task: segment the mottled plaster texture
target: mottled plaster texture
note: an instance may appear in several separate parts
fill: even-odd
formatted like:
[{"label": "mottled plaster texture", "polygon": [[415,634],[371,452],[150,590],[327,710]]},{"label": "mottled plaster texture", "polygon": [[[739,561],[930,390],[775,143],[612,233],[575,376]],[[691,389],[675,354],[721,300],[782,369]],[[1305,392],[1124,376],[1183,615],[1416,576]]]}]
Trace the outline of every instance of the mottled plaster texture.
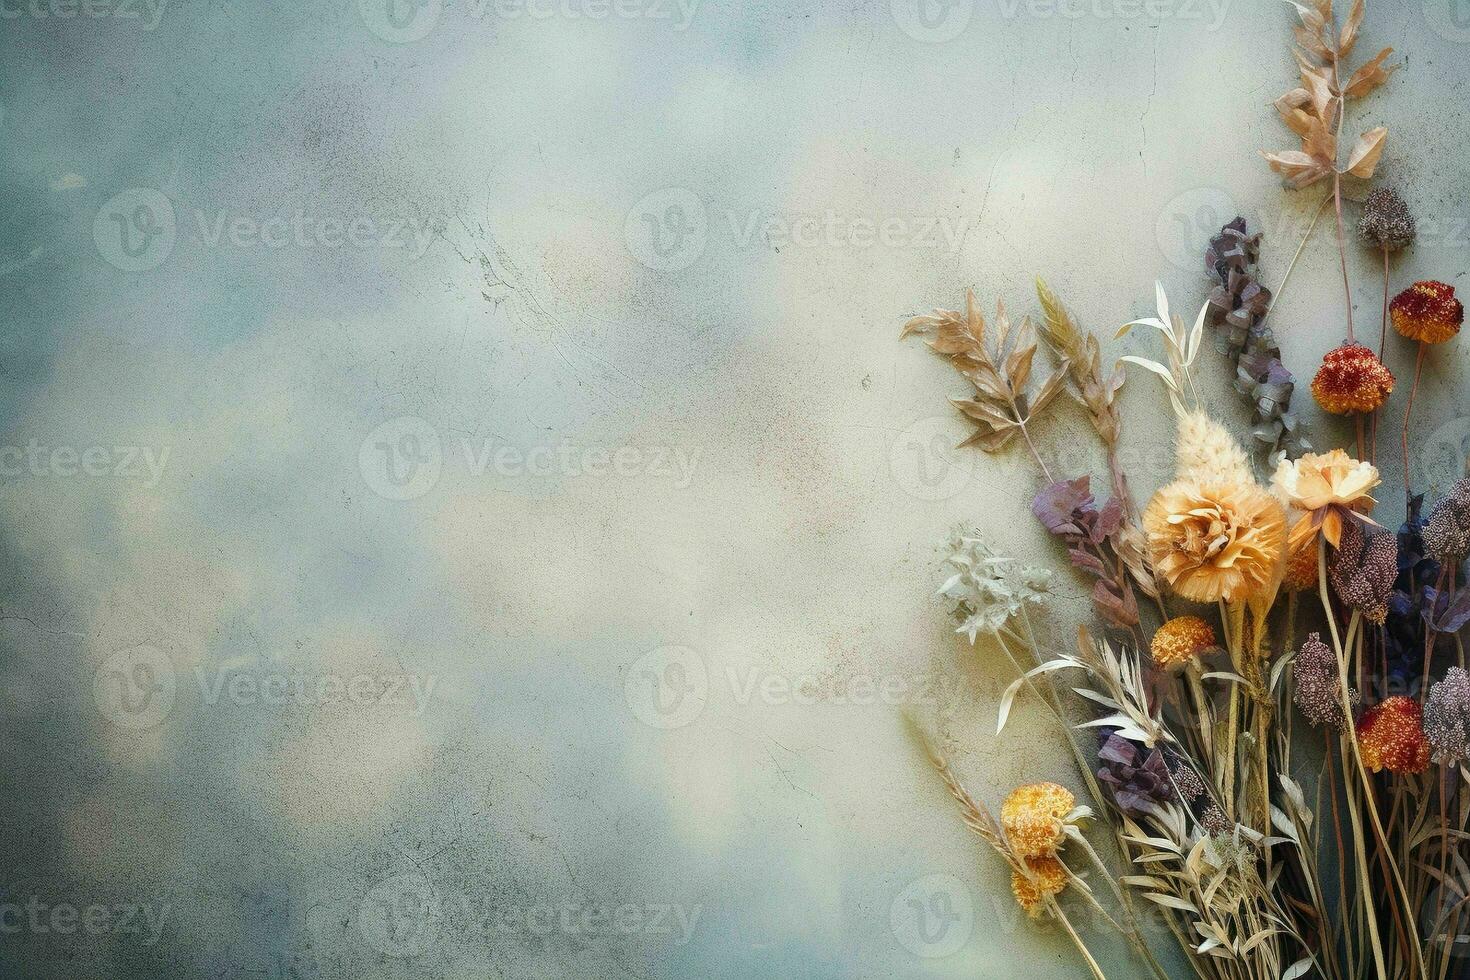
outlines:
[{"label": "mottled plaster texture", "polygon": [[[1149,310],[1156,278],[1188,310],[1207,292],[1199,257],[1209,233],[1238,211],[1266,232],[1263,278],[1278,282],[1322,192],[1284,192],[1255,151],[1293,145],[1268,105],[1293,79],[1287,5],[1243,0],[1078,0],[532,1],[97,0],[84,6],[8,0],[0,5],[0,569],[0,929],[0,975],[31,978],[1073,977],[1082,972],[1063,935],[1020,918],[1000,864],[966,829],[904,732],[905,709],[949,736],[962,778],[992,805],[1023,778],[1079,782],[1047,717],[1024,698],[1003,737],[993,735],[1006,664],[954,637],[935,598],[941,542],[955,524],[984,526],[1005,550],[1056,557],[1026,510],[1038,478],[1022,456],[951,451],[967,429],[945,400],[963,389],[948,366],[897,332],[908,315],[961,303],[965,286],[1027,312],[1038,272],[1101,334]],[[1424,218],[1423,240],[1392,275],[1465,283],[1469,9],[1454,0],[1372,3],[1362,47],[1396,46],[1406,66],[1348,125],[1392,128],[1382,169]],[[1322,223],[1273,316],[1287,363],[1305,376],[1345,332],[1335,249]],[[1426,364],[1411,461],[1423,487],[1457,474],[1467,435],[1463,337]],[[1124,389],[1125,452],[1141,495],[1168,477],[1170,425],[1157,383],[1139,375]],[[1101,466],[1081,412],[1066,404],[1039,427],[1042,452],[1071,474]],[[1056,644],[1087,611],[1085,584],[1066,578],[1046,629]],[[1359,320],[1377,338],[1375,256],[1353,249]],[[1244,423],[1213,350],[1200,377],[1219,417]],[[1088,922],[1081,926],[1114,976],[1137,975],[1124,944]],[[1298,401],[1319,445],[1345,439],[1303,396]],[[1395,421],[1382,456],[1389,485],[1401,479]],[[1413,351],[1391,338],[1388,360],[1405,380]],[[1142,336],[1108,343],[1108,355],[1154,350]]]}]

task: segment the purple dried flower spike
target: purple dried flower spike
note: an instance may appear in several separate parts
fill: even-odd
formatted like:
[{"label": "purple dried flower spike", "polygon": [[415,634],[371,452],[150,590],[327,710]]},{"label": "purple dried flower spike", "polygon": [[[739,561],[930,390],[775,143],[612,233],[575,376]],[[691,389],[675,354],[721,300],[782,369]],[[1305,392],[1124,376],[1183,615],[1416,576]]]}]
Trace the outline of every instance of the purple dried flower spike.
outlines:
[{"label": "purple dried flower spike", "polygon": [[[1293,673],[1295,681],[1294,702],[1314,728],[1329,724],[1340,729],[1344,726],[1344,714],[1340,693],[1341,689],[1338,665],[1335,654],[1321,639],[1320,633],[1312,632],[1307,638],[1293,664]],[[1349,688],[1349,702],[1355,705],[1359,698],[1357,693]]]},{"label": "purple dried flower spike", "polygon": [[1448,496],[1432,510],[1422,532],[1426,549],[1431,556],[1443,563],[1457,564],[1465,559],[1470,552],[1470,478],[1463,478],[1451,486]]},{"label": "purple dried flower spike", "polygon": [[1423,709],[1423,727],[1426,737],[1434,751],[1433,762],[1441,764],[1458,764],[1470,757],[1470,676],[1460,667],[1450,667],[1445,678],[1431,686]]},{"label": "purple dried flower spike", "polygon": [[1390,531],[1367,527],[1357,520],[1350,520],[1344,525],[1339,548],[1335,552],[1330,568],[1330,577],[1334,590],[1340,599],[1376,625],[1385,622],[1398,570],[1398,547],[1396,536]]}]

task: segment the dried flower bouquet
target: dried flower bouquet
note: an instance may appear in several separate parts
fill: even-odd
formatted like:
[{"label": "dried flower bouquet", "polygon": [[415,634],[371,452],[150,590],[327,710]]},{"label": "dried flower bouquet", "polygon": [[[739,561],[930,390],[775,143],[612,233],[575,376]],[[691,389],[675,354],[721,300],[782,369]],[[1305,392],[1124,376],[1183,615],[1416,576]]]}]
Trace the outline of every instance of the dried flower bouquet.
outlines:
[{"label": "dried flower bouquet", "polygon": [[[1211,292],[1192,321],[1177,315],[1159,284],[1151,313],[1120,328],[1152,330],[1162,354],[1156,359],[1130,354],[1106,370],[1099,338],[1081,328],[1054,292],[1038,279],[1039,327],[1011,320],[1002,305],[989,323],[969,292],[962,311],[938,310],[903,327],[949,360],[974,390],[953,403],[977,428],[965,444],[993,454],[1024,444],[1042,481],[1031,508],[1074,574],[1089,582],[1096,628],[1079,630],[1075,649],[1053,650],[1047,623],[1056,571],[1000,555],[979,532],[955,535],[941,592],[968,641],[1006,657],[1017,675],[996,707],[1000,732],[1018,700],[1048,709],[1073,752],[1087,804],[1056,782],[1019,786],[1003,801],[998,818],[966,791],[933,736],[914,720],[915,733],[971,826],[1010,867],[1014,897],[1030,916],[1060,922],[1094,976],[1105,974],[1066,911],[1070,894],[1125,936],[1153,976],[1166,976],[1138,921],[1144,907],[1159,914],[1199,976],[1227,980],[1306,977],[1442,978],[1463,975],[1461,940],[1470,925],[1470,687],[1461,635],[1470,620],[1470,477],[1453,484],[1427,513],[1408,476],[1408,447],[1420,370],[1432,348],[1455,339],[1464,315],[1452,285],[1416,281],[1393,297],[1388,256],[1412,246],[1416,222],[1401,196],[1384,186],[1366,196],[1357,241],[1383,256],[1383,314],[1378,351],[1358,342],[1353,320],[1343,182],[1373,178],[1387,141],[1385,127],[1365,131],[1342,160],[1339,148],[1347,110],[1392,75],[1389,48],[1350,70],[1366,6],[1356,0],[1340,18],[1331,0],[1293,2],[1299,85],[1274,104],[1302,148],[1264,155],[1293,189],[1331,180],[1316,214],[1333,204],[1346,305],[1345,343],[1326,354],[1309,387],[1321,409],[1355,419],[1356,445],[1313,452],[1290,405],[1295,383],[1267,324],[1274,297],[1256,274],[1261,241],[1239,218],[1225,225],[1202,257]],[[1140,509],[1119,460],[1124,421],[1115,401],[1129,365],[1160,383],[1175,417],[1174,474]],[[1391,326],[1417,354],[1401,425],[1407,519],[1395,532],[1377,522],[1377,419],[1398,387],[1383,359]],[[1106,454],[1110,493],[1100,501],[1087,474],[1053,472],[1037,447],[1036,423],[1064,391],[1081,405]],[[1240,439],[1215,418],[1195,382],[1206,335],[1227,356],[1237,389],[1251,403],[1248,429]],[[1039,382],[1033,369],[1043,342],[1056,364]],[[1089,826],[1111,841],[1112,865],[1088,839]]]}]

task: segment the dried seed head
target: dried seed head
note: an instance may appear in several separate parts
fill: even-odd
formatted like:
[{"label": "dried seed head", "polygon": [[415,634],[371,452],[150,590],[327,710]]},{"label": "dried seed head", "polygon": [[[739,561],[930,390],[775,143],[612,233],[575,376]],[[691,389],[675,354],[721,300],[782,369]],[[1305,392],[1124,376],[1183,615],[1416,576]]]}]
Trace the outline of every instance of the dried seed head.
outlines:
[{"label": "dried seed head", "polygon": [[1209,835],[1217,837],[1227,835],[1233,831],[1234,823],[1225,812],[1217,803],[1211,802],[1200,816],[1200,823]]},{"label": "dried seed head", "polygon": [[[1293,699],[1298,708],[1314,727],[1329,724],[1339,729],[1343,729],[1345,716],[1340,693],[1340,676],[1336,658],[1332,650],[1322,641],[1319,633],[1313,632],[1308,637],[1297,656],[1293,666],[1295,685]],[[1357,692],[1349,691],[1349,702],[1355,705],[1358,700]]]},{"label": "dried seed head", "polygon": [[1360,239],[1366,246],[1389,251],[1396,251],[1404,248],[1413,242],[1416,233],[1415,220],[1406,203],[1391,187],[1381,187],[1372,191],[1365,202],[1358,230]]},{"label": "dried seed head", "polygon": [[1171,769],[1171,774],[1176,789],[1183,798],[1188,801],[1192,801],[1206,794],[1206,788],[1200,776],[1191,766],[1181,764]]},{"label": "dried seed head", "polygon": [[1376,625],[1383,623],[1387,615],[1389,601],[1398,572],[1398,548],[1396,536],[1392,532],[1381,529],[1370,529],[1357,520],[1349,520],[1343,526],[1339,547],[1334,553],[1329,568],[1329,576],[1337,596]]},{"label": "dried seed head", "polygon": [[1432,685],[1426,699],[1423,712],[1423,731],[1433,751],[1432,761],[1438,764],[1458,764],[1470,757],[1470,676],[1458,666],[1449,668],[1444,679]]},{"label": "dried seed head", "polygon": [[1470,553],[1470,478],[1462,478],[1452,486],[1447,497],[1434,508],[1422,531],[1422,536],[1427,553],[1440,562],[1458,564]]}]

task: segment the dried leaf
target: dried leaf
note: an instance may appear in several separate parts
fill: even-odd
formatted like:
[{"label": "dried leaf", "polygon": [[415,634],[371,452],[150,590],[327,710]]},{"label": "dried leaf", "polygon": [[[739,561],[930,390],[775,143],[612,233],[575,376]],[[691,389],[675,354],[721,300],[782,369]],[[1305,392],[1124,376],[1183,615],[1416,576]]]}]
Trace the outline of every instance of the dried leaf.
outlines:
[{"label": "dried leaf", "polygon": [[1342,91],[1346,98],[1359,98],[1368,94],[1387,80],[1401,65],[1393,65],[1386,69],[1382,67],[1384,62],[1393,51],[1393,47],[1386,47],[1372,59],[1360,67],[1352,76]]},{"label": "dried leaf", "polygon": [[1118,359],[1123,362],[1134,364],[1161,376],[1171,391],[1178,391],[1177,383],[1168,369],[1157,362],[1135,355],[1124,355]]},{"label": "dried leaf", "polygon": [[1363,134],[1354,147],[1349,159],[1347,172],[1364,179],[1371,178],[1383,153],[1387,132],[1386,127],[1378,127]]},{"label": "dried leaf", "polygon": [[1333,170],[1302,151],[1284,151],[1280,153],[1261,152],[1268,161],[1272,169],[1283,176],[1294,189],[1301,189],[1329,175]]},{"label": "dried leaf", "polygon": [[1356,43],[1365,12],[1365,0],[1354,0],[1353,4],[1339,35],[1336,54],[1339,60],[1344,59],[1349,56]]}]

